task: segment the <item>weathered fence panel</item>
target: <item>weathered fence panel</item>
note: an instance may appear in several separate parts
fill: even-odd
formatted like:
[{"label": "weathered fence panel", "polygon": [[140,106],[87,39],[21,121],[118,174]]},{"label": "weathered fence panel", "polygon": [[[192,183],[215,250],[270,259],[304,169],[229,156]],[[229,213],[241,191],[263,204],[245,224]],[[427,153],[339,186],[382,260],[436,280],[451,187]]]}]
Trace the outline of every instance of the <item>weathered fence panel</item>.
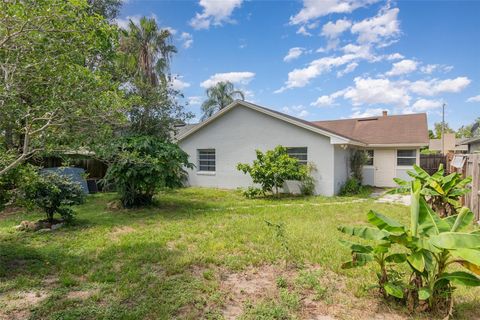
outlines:
[{"label": "weathered fence panel", "polygon": [[446,166],[446,156],[441,154],[420,154],[420,167],[426,171],[431,175],[437,171],[438,169],[440,164],[443,164],[445,168]]},{"label": "weathered fence panel", "polygon": [[465,196],[465,205],[471,209],[475,216],[475,221],[480,221],[480,154],[471,154],[467,156],[465,163],[465,177],[472,176],[472,181],[470,185],[471,192]]}]

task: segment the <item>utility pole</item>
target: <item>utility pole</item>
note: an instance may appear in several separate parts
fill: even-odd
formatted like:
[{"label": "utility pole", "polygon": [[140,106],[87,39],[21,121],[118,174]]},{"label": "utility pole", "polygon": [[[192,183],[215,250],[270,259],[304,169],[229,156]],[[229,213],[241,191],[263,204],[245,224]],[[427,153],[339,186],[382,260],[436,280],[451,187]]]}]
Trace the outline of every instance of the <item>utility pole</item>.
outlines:
[{"label": "utility pole", "polygon": [[446,104],[444,103],[443,102],[442,109],[442,125],[441,136],[442,150],[442,154],[445,155],[444,139],[445,129],[445,108]]}]

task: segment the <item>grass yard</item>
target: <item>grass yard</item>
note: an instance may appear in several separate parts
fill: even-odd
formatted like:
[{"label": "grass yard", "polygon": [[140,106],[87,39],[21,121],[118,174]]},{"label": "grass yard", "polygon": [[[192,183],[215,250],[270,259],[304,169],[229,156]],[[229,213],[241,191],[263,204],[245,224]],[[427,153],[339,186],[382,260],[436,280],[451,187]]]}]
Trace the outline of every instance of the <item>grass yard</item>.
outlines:
[{"label": "grass yard", "polygon": [[[188,188],[159,194],[156,206],[141,210],[109,209],[115,194],[99,194],[89,197],[87,203],[77,208],[77,220],[74,225],[47,233],[28,233],[15,231],[14,226],[25,220],[37,220],[42,216],[37,213],[5,212],[0,215],[0,319],[273,319],[392,319],[429,318],[425,315],[410,316],[405,308],[392,302],[386,305],[371,286],[375,283],[374,267],[341,271],[340,264],[349,258],[349,252],[339,244],[338,239],[346,237],[335,229],[340,224],[365,224],[367,210],[373,209],[404,221],[409,220],[409,208],[397,205],[375,203],[372,199],[311,197],[307,198],[283,198],[279,200],[247,200],[239,192],[196,188]],[[480,319],[480,290],[460,288],[456,294],[456,318],[461,319]],[[285,238],[278,237],[275,228],[267,226],[266,221],[284,224]]]}]

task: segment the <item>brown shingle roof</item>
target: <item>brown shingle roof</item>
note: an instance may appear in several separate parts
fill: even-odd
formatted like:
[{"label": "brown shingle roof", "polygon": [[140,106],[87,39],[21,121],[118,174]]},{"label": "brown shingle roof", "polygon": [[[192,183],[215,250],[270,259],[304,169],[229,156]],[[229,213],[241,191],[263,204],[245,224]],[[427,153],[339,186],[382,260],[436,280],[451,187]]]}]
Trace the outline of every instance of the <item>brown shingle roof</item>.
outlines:
[{"label": "brown shingle roof", "polygon": [[428,132],[427,120],[425,112],[420,114],[415,114],[371,117],[365,118],[334,120],[328,121],[311,121],[318,127],[331,132],[369,144],[423,144],[428,145],[429,141]]}]

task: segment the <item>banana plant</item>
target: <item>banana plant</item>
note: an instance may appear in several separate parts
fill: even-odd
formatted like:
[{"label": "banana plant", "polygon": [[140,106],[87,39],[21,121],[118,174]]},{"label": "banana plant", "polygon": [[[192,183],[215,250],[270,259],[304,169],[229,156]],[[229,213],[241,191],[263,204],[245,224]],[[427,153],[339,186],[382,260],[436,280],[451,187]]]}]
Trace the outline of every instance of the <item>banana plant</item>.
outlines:
[{"label": "banana plant", "polygon": [[[442,163],[440,165],[438,171],[431,175],[417,165],[414,165],[414,171],[407,171],[407,174],[415,180],[420,182],[422,187],[420,192],[430,206],[442,217],[456,214],[461,207],[460,198],[471,191],[466,187],[472,181],[471,177],[464,178],[459,174],[455,172],[445,176],[445,171]],[[403,193],[410,192],[410,182],[399,178],[394,178],[394,181],[400,186],[397,188],[389,191],[389,193]]]},{"label": "banana plant", "polygon": [[[474,217],[473,213],[467,208],[461,208],[458,214],[443,218],[439,217],[432,209],[421,195],[422,186],[421,181],[417,180],[410,183],[411,198],[410,217],[410,226],[405,225],[389,217],[371,210],[367,215],[368,222],[374,227],[357,226],[353,227],[340,226],[339,230],[346,234],[375,242],[372,246],[345,241],[341,242],[351,250],[352,260],[344,263],[343,268],[361,267],[370,262],[376,262],[379,266],[380,271],[378,276],[380,291],[385,296],[392,296],[403,300],[412,307],[418,307],[422,304],[427,303],[430,310],[436,310],[453,302],[451,298],[456,285],[475,286],[480,286],[480,248],[480,235],[478,231],[468,232]],[[397,278],[401,270],[399,264],[407,264],[411,273],[408,281]],[[450,271],[450,265],[457,264],[463,267],[465,271]]]}]

